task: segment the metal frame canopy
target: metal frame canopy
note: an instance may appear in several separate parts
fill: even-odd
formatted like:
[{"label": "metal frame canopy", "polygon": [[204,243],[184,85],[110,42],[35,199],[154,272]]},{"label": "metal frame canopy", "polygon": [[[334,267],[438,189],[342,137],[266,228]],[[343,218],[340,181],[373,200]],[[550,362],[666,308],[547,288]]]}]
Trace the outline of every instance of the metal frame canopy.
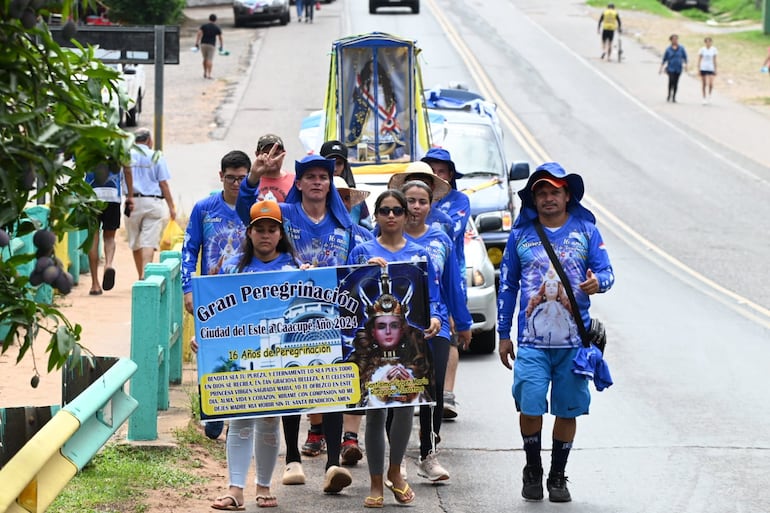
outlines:
[{"label": "metal frame canopy", "polygon": [[421,99],[422,83],[417,58],[419,50],[413,41],[384,33],[374,32],[369,34],[347,37],[334,42],[333,47],[325,108],[326,113],[325,140],[338,139],[346,145],[351,166],[414,161],[429,148],[430,140],[426,114]]}]

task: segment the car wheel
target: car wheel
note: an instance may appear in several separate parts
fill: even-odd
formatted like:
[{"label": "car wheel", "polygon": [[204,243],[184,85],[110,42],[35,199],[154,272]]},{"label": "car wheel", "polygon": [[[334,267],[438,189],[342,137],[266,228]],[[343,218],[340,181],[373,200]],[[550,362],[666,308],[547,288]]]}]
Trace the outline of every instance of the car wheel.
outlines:
[{"label": "car wheel", "polygon": [[487,331],[481,332],[476,335],[474,335],[469,346],[468,352],[475,354],[487,354],[493,352],[496,346],[496,331],[493,329]]},{"label": "car wheel", "polygon": [[286,12],[280,19],[280,24],[283,26],[287,25],[290,21],[290,16],[289,12]]},{"label": "car wheel", "polygon": [[412,13],[415,14],[419,14],[420,10],[420,8],[419,1],[416,1],[412,6]]},{"label": "car wheel", "polygon": [[369,13],[371,14],[375,14],[377,9],[377,5],[375,0],[369,0]]},{"label": "car wheel", "polygon": [[238,28],[243,26],[244,25],[242,19],[237,16],[235,16],[234,19],[234,27]]}]

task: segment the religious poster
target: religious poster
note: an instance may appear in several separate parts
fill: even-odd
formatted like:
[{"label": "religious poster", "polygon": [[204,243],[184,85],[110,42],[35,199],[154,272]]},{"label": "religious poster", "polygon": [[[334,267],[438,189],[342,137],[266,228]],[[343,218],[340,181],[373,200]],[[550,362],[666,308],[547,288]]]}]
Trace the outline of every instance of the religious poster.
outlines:
[{"label": "religious poster", "polygon": [[423,339],[423,331],[430,322],[427,286],[427,264],[423,262],[391,263],[386,268],[370,265],[193,277],[195,332],[198,345],[197,361],[202,420],[210,420],[237,417],[248,417],[430,404],[433,400],[429,351]]}]

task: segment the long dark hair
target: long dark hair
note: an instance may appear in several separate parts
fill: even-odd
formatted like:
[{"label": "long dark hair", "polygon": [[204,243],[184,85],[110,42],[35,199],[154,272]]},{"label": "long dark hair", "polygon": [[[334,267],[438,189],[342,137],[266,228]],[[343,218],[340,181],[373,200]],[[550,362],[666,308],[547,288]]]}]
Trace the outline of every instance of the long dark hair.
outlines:
[{"label": "long dark hair", "polygon": [[[241,256],[238,262],[237,269],[239,273],[250,264],[254,256],[254,246],[249,234],[253,228],[253,224],[250,224],[247,228],[244,240],[240,246],[241,250]],[[284,224],[273,221],[279,226],[281,237],[275,249],[280,253],[289,253],[295,261],[297,259],[295,250],[285,231]]]}]

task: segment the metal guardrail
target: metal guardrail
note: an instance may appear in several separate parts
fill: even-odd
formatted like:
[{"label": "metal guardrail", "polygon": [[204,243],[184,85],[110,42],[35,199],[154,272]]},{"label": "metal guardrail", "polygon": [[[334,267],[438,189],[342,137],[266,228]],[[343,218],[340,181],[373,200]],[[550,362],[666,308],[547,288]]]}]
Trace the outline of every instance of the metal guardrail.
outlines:
[{"label": "metal guardrail", "polygon": [[111,368],[71,402],[58,411],[0,470],[0,511],[10,513],[44,512],[75,474],[85,466],[96,453],[131,415],[138,406],[138,402],[123,391],[124,385],[138,369],[133,361],[124,358],[117,361]]},{"label": "metal guardrail", "polygon": [[140,366],[131,384],[131,394],[139,403],[139,408],[129,421],[128,440],[133,441],[158,439],[157,411],[169,409],[169,383],[182,383],[182,312],[183,308],[181,284],[181,253],[177,251],[166,251],[161,253],[159,264],[148,264],[145,268],[145,279],[134,283],[132,291],[131,342],[131,358]]}]

